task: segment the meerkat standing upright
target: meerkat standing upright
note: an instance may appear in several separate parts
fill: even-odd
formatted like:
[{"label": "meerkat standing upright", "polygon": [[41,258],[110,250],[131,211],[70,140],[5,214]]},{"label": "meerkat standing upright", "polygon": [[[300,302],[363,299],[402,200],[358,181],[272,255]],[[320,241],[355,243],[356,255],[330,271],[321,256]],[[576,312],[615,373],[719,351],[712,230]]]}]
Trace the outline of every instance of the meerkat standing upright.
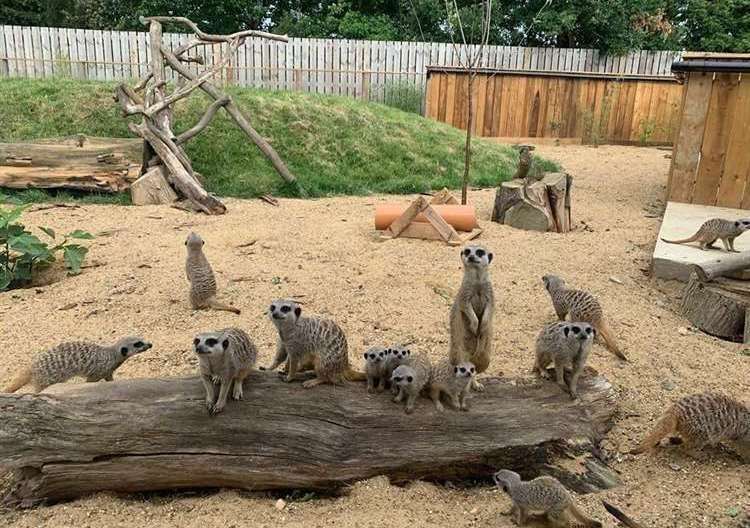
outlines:
[{"label": "meerkat standing upright", "polygon": [[303,387],[308,388],[327,383],[339,384],[345,381],[366,381],[367,377],[364,373],[353,370],[349,363],[347,339],[343,331],[333,320],[311,317],[305,317],[301,315],[302,310],[298,303],[288,300],[277,300],[270,305],[269,315],[278,332],[277,351],[273,364],[267,370],[274,370],[283,362],[288,360],[288,371],[285,377],[287,383],[301,378],[300,366],[312,358],[316,377],[303,383]]},{"label": "meerkat standing upright", "polygon": [[[217,331],[198,334],[193,340],[194,350],[199,359],[200,374],[206,391],[206,405],[210,414],[217,414],[223,411],[226,404],[228,393],[232,388],[232,399],[241,400],[243,396],[243,381],[254,368],[257,357],[257,351],[256,347],[248,335],[242,330],[238,328],[228,328]],[[221,384],[218,397],[215,401],[214,383]]]},{"label": "meerkat standing upright", "polygon": [[[493,289],[489,276],[488,267],[494,255],[481,246],[471,245],[463,249],[460,253],[464,268],[463,280],[450,311],[450,345],[449,358],[452,364],[457,365],[463,362],[470,362],[475,365],[477,374],[485,372],[489,366],[492,349],[493,323],[495,305]],[[472,388],[479,391],[484,390],[484,386],[473,377]]]},{"label": "meerkat standing upright", "polygon": [[204,240],[197,234],[191,231],[185,242],[187,248],[186,269],[187,278],[190,283],[190,291],[189,296],[192,309],[210,309],[233,312],[240,315],[240,310],[234,307],[219,302],[216,298],[217,289],[216,280],[210,264],[203,251]]},{"label": "meerkat standing upright", "polygon": [[[532,371],[546,380],[549,376],[546,370],[549,364],[554,362],[557,383],[561,388],[569,393],[572,399],[577,399],[577,382],[585,366],[596,332],[592,325],[587,323],[571,322],[558,322],[546,325],[539,334],[536,343],[536,361]],[[565,366],[571,366],[572,370],[570,381],[566,384],[564,377]]]},{"label": "meerkat standing upright", "polygon": [[509,470],[501,470],[494,474],[494,483],[509,495],[513,502],[511,513],[515,518],[515,522],[519,527],[527,524],[529,515],[535,513],[544,514],[551,525],[557,528],[567,528],[571,526],[590,528],[602,528],[602,523],[586,516],[584,512],[579,509],[568,491],[558,480],[550,476],[541,476],[523,483],[519,474]]},{"label": "meerkat standing upright", "polygon": [[369,348],[364,354],[365,364],[365,373],[367,377],[367,389],[368,393],[381,392],[385,389],[386,382],[385,377],[386,365],[389,354],[384,347],[377,346]]},{"label": "meerkat standing upright", "polygon": [[36,393],[52,385],[64,382],[76,376],[85,377],[87,382],[93,382],[101,380],[112,381],[114,371],[118,368],[129,358],[150,349],[152,345],[141,337],[124,337],[111,346],[105,346],[87,342],[65,342],[41,353],[34,359],[30,367],[23,369],[3,391],[11,393],[30,383]]},{"label": "meerkat standing upright", "polygon": [[698,241],[701,250],[705,250],[712,248],[717,239],[721,239],[725,249],[728,252],[738,252],[734,247],[734,240],[743,233],[750,230],[750,218],[743,218],[735,221],[717,218],[707,220],[703,223],[695,234],[685,239],[677,240],[669,240],[662,238],[661,240],[667,243],[674,244],[684,244]]},{"label": "meerkat standing upright", "polygon": [[542,277],[544,285],[550,296],[556,313],[560,321],[564,321],[569,312],[571,321],[590,323],[595,329],[598,337],[602,339],[606,348],[620,359],[627,361],[627,357],[619,348],[604,318],[602,307],[593,295],[585,291],[569,289],[562,278],[554,275],[546,275]]}]

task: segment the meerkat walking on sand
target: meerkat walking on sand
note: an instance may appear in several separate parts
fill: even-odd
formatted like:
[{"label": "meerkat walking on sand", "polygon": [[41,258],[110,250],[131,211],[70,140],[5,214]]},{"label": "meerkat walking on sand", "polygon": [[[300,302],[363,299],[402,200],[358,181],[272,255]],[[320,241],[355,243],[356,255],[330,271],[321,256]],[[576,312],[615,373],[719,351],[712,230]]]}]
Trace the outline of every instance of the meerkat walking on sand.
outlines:
[{"label": "meerkat walking on sand", "polygon": [[622,360],[627,361],[627,357],[619,348],[605,320],[601,306],[594,296],[586,291],[569,289],[562,278],[554,275],[546,275],[542,277],[544,285],[550,296],[556,313],[560,321],[564,321],[569,312],[571,321],[586,322],[592,325],[608,350]]},{"label": "meerkat walking on sand", "polygon": [[33,361],[30,367],[23,369],[3,391],[11,393],[28,384],[32,385],[34,392],[39,392],[54,384],[61,383],[77,376],[86,378],[87,383],[101,380],[112,381],[114,372],[129,358],[150,349],[153,345],[140,337],[124,337],[111,346],[106,346],[85,342],[65,342],[39,354]]},{"label": "meerkat walking on sand", "polygon": [[190,283],[189,297],[192,308],[197,310],[204,309],[210,309],[233,312],[240,315],[240,309],[221,303],[216,299],[217,289],[216,280],[210,264],[203,251],[204,240],[197,234],[192,231],[188,236],[185,243],[187,248],[186,269],[187,278]]},{"label": "meerkat walking on sand", "polygon": [[679,434],[683,440],[686,448],[695,457],[699,450],[708,445],[712,446],[722,442],[730,443],[745,462],[750,463],[750,410],[747,405],[727,396],[713,393],[705,393],[687,396],[679,400],[670,407],[659,420],[653,430],[631,453],[636,454],[643,453],[653,448],[664,438],[673,434]]},{"label": "meerkat walking on sand", "polygon": [[429,382],[429,386],[430,396],[439,412],[445,410],[440,400],[441,394],[445,394],[449,399],[451,405],[454,409],[459,410],[468,411],[467,400],[470,390],[471,382],[476,372],[475,366],[469,362],[464,362],[454,365],[447,358],[434,364],[431,370]]},{"label": "meerkat walking on sand", "polygon": [[288,371],[285,378],[287,382],[303,378],[299,371],[299,366],[312,358],[316,377],[303,383],[304,388],[310,388],[324,383],[339,384],[345,381],[366,381],[367,377],[364,373],[353,370],[349,364],[347,340],[343,331],[333,320],[301,316],[302,309],[296,302],[289,300],[277,300],[270,305],[269,315],[278,332],[277,352],[273,363],[267,370],[275,370],[283,361],[288,361]]},{"label": "meerkat walking on sand", "polygon": [[[254,368],[257,357],[257,351],[256,347],[248,335],[242,330],[238,328],[227,328],[219,331],[199,333],[193,340],[194,352],[198,356],[200,375],[206,391],[206,404],[209,414],[217,414],[223,411],[231,388],[233,400],[241,400],[243,396],[243,381]],[[220,385],[218,398],[215,398],[214,384]]]},{"label": "meerkat walking on sand", "polygon": [[430,379],[431,365],[428,359],[418,354],[412,354],[409,358],[407,362],[397,367],[392,373],[391,380],[392,385],[398,390],[392,401],[399,403],[405,400],[405,413],[410,414],[413,412],[416,400],[421,392],[427,385]]},{"label": "meerkat walking on sand", "polygon": [[[533,369],[534,373],[545,379],[550,378],[546,368],[554,362],[557,383],[565,391],[569,393],[572,399],[577,399],[577,382],[585,366],[596,332],[593,326],[587,323],[573,322],[557,322],[544,326],[536,339],[536,361]],[[570,366],[572,371],[568,384],[564,379],[565,366]]]},{"label": "meerkat walking on sand", "polygon": [[[460,253],[464,269],[462,283],[450,312],[450,343],[449,358],[452,364],[457,365],[463,362],[470,362],[475,365],[477,374],[485,372],[489,366],[492,344],[494,309],[494,294],[488,271],[488,267],[494,255],[481,246],[472,245],[464,248]],[[485,388],[473,377],[472,389],[480,391]]]},{"label": "meerkat walking on sand", "polygon": [[518,473],[508,470],[499,470],[493,477],[496,485],[505,491],[514,502],[510,513],[518,526],[526,525],[530,514],[544,514],[551,525],[557,528],[565,528],[582,526],[588,528],[602,528],[602,523],[586,516],[584,512],[578,508],[567,489],[556,479],[550,476],[541,476],[523,483]]},{"label": "meerkat walking on sand", "polygon": [[739,236],[750,229],[750,218],[743,218],[735,221],[717,218],[707,220],[703,223],[695,234],[688,238],[677,240],[669,240],[662,238],[661,240],[667,243],[674,244],[685,244],[693,242],[698,242],[701,250],[714,249],[713,244],[720,238],[727,252],[738,252],[734,246],[734,240]]},{"label": "meerkat walking on sand", "polygon": [[385,374],[388,355],[384,347],[375,346],[369,349],[364,353],[365,365],[365,373],[367,377],[367,389],[368,393],[379,392],[383,392],[386,384]]}]

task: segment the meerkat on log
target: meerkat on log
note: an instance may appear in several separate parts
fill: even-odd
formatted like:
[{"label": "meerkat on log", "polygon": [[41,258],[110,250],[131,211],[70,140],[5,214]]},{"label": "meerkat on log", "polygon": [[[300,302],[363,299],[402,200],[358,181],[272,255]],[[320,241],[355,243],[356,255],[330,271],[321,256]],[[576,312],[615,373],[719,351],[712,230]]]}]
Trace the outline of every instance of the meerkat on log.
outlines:
[{"label": "meerkat on log", "polygon": [[[574,399],[578,398],[577,387],[578,380],[584,369],[596,332],[593,326],[587,323],[577,322],[557,322],[544,326],[536,339],[536,360],[532,372],[545,379],[550,378],[546,368],[553,362],[554,364],[557,384]],[[571,367],[571,375],[567,384],[563,375],[567,366]]]},{"label": "meerkat on log", "polygon": [[429,382],[431,370],[431,364],[427,358],[419,354],[411,354],[407,361],[394,369],[391,378],[392,386],[396,388],[397,392],[393,399],[394,403],[399,403],[405,400],[405,413],[410,414],[413,412],[417,398]]},{"label": "meerkat on log", "polygon": [[557,528],[582,527],[591,528],[602,528],[602,523],[586,516],[584,512],[578,508],[567,489],[556,479],[550,476],[541,476],[529,481],[523,482],[519,474],[512,471],[503,469],[494,474],[495,484],[508,494],[513,502],[512,508],[510,513],[519,527],[528,524],[530,514],[543,514],[550,524]]},{"label": "meerkat on log", "polygon": [[209,309],[232,312],[240,315],[240,310],[232,306],[222,303],[216,299],[217,289],[216,280],[211,266],[203,251],[204,241],[198,234],[191,232],[185,242],[187,248],[186,267],[186,273],[190,286],[189,296],[191,307],[196,310]]},{"label": "meerkat on log", "polygon": [[347,339],[343,331],[333,320],[302,316],[302,310],[299,304],[290,300],[281,299],[273,302],[269,308],[269,315],[278,332],[277,353],[272,365],[267,370],[274,370],[283,362],[288,360],[288,371],[284,379],[288,382],[304,378],[299,371],[301,365],[312,359],[314,366],[315,378],[305,381],[302,387],[309,388],[322,384],[340,384],[346,381],[366,381],[367,377],[364,373],[353,370],[349,363]]},{"label": "meerkat on log", "polygon": [[444,359],[432,365],[429,382],[429,388],[430,396],[434,403],[438,411],[443,412],[444,408],[440,400],[442,394],[446,395],[451,406],[456,410],[469,411],[467,401],[470,390],[471,383],[476,372],[475,366],[469,362],[464,362],[454,365],[448,359]]},{"label": "meerkat on log", "polygon": [[[471,245],[461,250],[460,256],[464,267],[463,280],[450,311],[450,343],[449,358],[452,364],[457,365],[463,362],[470,362],[475,365],[477,374],[485,372],[489,366],[492,349],[493,323],[495,304],[493,289],[489,276],[488,268],[494,255],[481,246]],[[479,391],[485,390],[483,386],[474,376],[471,383],[473,389]]]},{"label": "meerkat on log", "polygon": [[369,348],[364,354],[365,364],[365,373],[367,377],[367,389],[368,393],[381,392],[385,390],[386,381],[385,377],[386,365],[388,357],[387,349],[379,346]]},{"label": "meerkat on log", "polygon": [[569,289],[563,279],[554,275],[546,275],[542,277],[545,288],[549,294],[555,311],[560,321],[564,321],[569,313],[571,321],[585,322],[590,324],[596,329],[597,337],[601,339],[608,350],[624,362],[628,360],[627,356],[620,350],[611,331],[606,322],[601,305],[593,295],[586,291]]},{"label": "meerkat on log", "polygon": [[723,442],[731,444],[746,464],[750,462],[750,410],[746,404],[725,395],[712,393],[688,395],[674,403],[661,417],[655,427],[631,453],[640,454],[655,448],[663,438],[676,434],[682,438],[684,446],[691,455],[698,456],[698,452],[706,446],[713,446]]},{"label": "meerkat on log", "polygon": [[109,347],[87,342],[65,342],[41,353],[33,360],[30,366],[21,370],[3,392],[11,393],[28,384],[32,385],[34,392],[39,392],[52,385],[64,382],[76,376],[84,377],[88,383],[101,380],[112,381],[114,372],[129,358],[150,349],[153,345],[141,337],[124,337]]}]

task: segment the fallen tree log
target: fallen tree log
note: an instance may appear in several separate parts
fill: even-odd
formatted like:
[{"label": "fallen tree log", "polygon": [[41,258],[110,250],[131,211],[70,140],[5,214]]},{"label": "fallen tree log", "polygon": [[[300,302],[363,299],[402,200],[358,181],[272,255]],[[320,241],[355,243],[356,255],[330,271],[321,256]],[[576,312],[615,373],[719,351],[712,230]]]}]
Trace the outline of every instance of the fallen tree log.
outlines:
[{"label": "fallen tree log", "polygon": [[102,192],[117,192],[125,190],[137,179],[141,169],[140,158],[140,141],[131,139],[105,138],[90,138],[80,136],[75,138],[51,139],[28,143],[0,143],[0,187],[19,189],[35,188],[48,189],[65,189]]},{"label": "fallen tree log", "polygon": [[396,483],[416,479],[434,480],[488,477],[500,466],[517,470],[526,477],[551,473],[577,492],[592,492],[619,484],[617,478],[597,457],[599,440],[610,427],[616,408],[614,393],[607,380],[589,369],[579,382],[580,401],[574,403],[552,382],[487,379],[485,392],[472,398],[470,412],[437,412],[429,399],[421,398],[413,415],[407,415],[385,394],[367,395],[362,384],[352,383],[342,387],[323,386],[310,390],[280,381],[275,373],[255,372],[245,382],[244,401],[230,402],[222,415],[208,416],[204,404],[204,390],[198,378],[170,379],[144,379],[59,385],[39,395],[0,394],[3,419],[0,423],[0,469],[10,472],[4,503],[23,506],[78,497],[100,491],[133,492],[184,488],[225,487],[262,490],[298,488],[331,492],[356,480],[384,474]]},{"label": "fallen tree log", "polygon": [[[710,261],[693,265],[693,270],[702,282],[706,282],[722,276],[731,276],[744,271],[750,268],[750,251],[746,251],[741,253],[727,253],[718,255]],[[741,275],[736,278],[744,277],[745,276]]]},{"label": "fallen tree log", "polygon": [[692,273],[688,283],[685,288],[682,301],[682,311],[685,316],[694,326],[707,333],[725,339],[739,342],[743,341],[746,323],[746,314],[750,306],[750,282],[730,279],[720,277],[710,282],[702,282],[696,273]]}]

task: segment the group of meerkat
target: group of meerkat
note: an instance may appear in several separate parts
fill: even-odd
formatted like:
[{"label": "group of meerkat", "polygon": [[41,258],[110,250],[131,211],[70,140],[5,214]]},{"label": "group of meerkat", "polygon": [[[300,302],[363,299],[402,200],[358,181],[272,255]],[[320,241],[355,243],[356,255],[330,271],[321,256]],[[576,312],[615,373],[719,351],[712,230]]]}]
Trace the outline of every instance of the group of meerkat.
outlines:
[{"label": "group of meerkat", "polygon": [[[301,305],[290,299],[275,300],[267,312],[278,333],[275,358],[267,371],[285,365],[280,375],[286,382],[301,381],[305,388],[351,381],[366,381],[368,393],[382,392],[390,386],[395,403],[405,402],[405,411],[411,414],[420,393],[430,397],[438,410],[443,411],[442,395],[454,409],[468,410],[467,400],[470,390],[483,391],[484,387],[475,376],[488,370],[492,351],[495,299],[488,269],[494,255],[481,246],[471,245],[460,250],[464,276],[449,313],[450,342],[448,357],[434,363],[405,346],[373,347],[364,352],[364,373],[351,368],[346,335],[339,325],[330,319],[303,316]],[[596,338],[619,359],[627,361],[605,319],[601,305],[591,293],[566,287],[564,280],[552,274],[541,278],[559,321],[544,325],[537,337],[533,373],[543,378],[549,378],[548,366],[553,365],[557,384],[574,399],[578,397],[577,384]],[[750,462],[750,411],[746,405],[729,397],[710,393],[684,397],[667,410],[654,429],[632,453],[642,453],[656,446],[662,439],[673,434],[680,435],[691,452],[723,441],[732,444],[743,459]],[[80,342],[66,342],[41,353],[4,390],[11,393],[30,383],[35,393],[79,375],[89,381],[112,380],[114,371],[128,358],[151,349],[152,344],[141,337],[126,337],[109,346]],[[242,400],[244,379],[256,368],[258,350],[249,335],[238,327],[196,334],[193,343],[210,415],[222,412],[229,397]],[[509,494],[514,503],[512,514],[520,525],[533,513],[543,513],[554,526],[568,526],[572,521],[592,528],[602,524],[585,516],[575,505],[569,493],[555,478],[544,476],[524,483],[516,472],[501,470],[495,476],[495,482]],[[190,233],[185,242],[187,248],[186,273],[190,285],[189,296],[191,308],[223,310],[239,314],[241,310],[218,301],[216,278],[203,250],[204,242],[197,233]],[[682,242],[698,240],[704,249],[720,237],[731,252],[734,238],[750,228],[750,219],[729,223],[707,221],[695,236]]]}]

